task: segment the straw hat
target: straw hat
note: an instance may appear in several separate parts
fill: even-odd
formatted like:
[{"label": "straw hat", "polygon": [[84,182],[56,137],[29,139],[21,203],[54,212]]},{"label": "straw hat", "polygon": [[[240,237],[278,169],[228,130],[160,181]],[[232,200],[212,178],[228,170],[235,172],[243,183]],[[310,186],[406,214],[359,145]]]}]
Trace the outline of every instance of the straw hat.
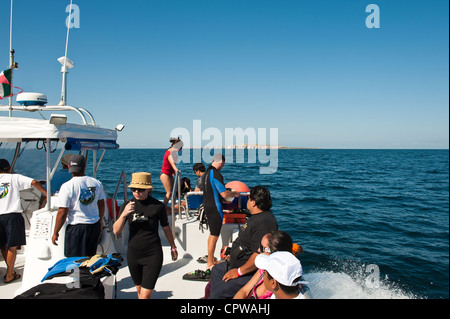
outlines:
[{"label": "straw hat", "polygon": [[148,189],[152,189],[153,187],[151,179],[151,173],[142,172],[132,173],[132,179],[128,187],[131,188]]}]

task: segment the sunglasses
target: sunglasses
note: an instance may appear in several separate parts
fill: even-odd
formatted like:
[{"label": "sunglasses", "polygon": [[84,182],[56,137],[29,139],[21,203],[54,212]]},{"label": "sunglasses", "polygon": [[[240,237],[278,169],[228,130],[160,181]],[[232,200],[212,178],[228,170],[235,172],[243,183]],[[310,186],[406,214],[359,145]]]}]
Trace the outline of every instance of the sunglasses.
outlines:
[{"label": "sunglasses", "polygon": [[131,191],[134,192],[139,192],[140,193],[146,191],[146,189],[132,188],[131,187]]},{"label": "sunglasses", "polygon": [[270,253],[272,252],[270,248],[266,247],[265,247],[261,244],[260,243],[259,251],[262,253]]}]

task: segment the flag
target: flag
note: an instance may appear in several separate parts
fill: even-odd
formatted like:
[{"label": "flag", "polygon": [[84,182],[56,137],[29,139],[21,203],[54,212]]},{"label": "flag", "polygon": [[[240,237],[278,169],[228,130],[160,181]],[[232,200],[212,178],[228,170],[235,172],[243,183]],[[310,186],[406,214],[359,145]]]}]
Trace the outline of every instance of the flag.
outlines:
[{"label": "flag", "polygon": [[[23,92],[23,89],[11,85],[11,69],[3,70],[0,74],[0,100],[4,98],[19,94]],[[20,90],[18,93],[13,94],[12,89],[13,88]]]},{"label": "flag", "polygon": [[6,70],[1,72],[0,75],[0,99],[11,96],[11,70],[9,69]]}]

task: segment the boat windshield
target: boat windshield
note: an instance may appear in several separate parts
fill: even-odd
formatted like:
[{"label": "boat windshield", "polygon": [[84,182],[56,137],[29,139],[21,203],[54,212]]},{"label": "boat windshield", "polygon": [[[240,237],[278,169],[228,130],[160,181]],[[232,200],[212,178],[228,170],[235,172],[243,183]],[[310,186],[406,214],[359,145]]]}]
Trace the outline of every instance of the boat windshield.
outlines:
[{"label": "boat windshield", "polygon": [[[46,151],[47,145],[41,140],[37,141],[30,141],[21,143],[17,158],[12,172],[28,176],[34,179],[42,181],[46,181]],[[0,158],[5,158],[12,166],[16,150],[17,143],[7,142],[0,142]],[[58,143],[54,140],[51,144],[51,149],[53,153],[51,157],[51,167],[53,167],[63,146],[62,143]]]}]

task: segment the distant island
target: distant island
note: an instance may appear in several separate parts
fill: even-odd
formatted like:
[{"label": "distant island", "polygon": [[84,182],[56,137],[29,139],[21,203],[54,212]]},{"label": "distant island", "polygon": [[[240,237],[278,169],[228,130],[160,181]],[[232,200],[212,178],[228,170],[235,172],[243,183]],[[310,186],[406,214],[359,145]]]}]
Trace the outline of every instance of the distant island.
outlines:
[{"label": "distant island", "polygon": [[[230,145],[223,148],[226,149],[319,149],[317,148],[310,148],[292,147],[288,147],[280,145],[275,145],[255,144],[233,144],[235,145]],[[217,147],[215,147],[202,147],[205,149],[213,149]]]}]

